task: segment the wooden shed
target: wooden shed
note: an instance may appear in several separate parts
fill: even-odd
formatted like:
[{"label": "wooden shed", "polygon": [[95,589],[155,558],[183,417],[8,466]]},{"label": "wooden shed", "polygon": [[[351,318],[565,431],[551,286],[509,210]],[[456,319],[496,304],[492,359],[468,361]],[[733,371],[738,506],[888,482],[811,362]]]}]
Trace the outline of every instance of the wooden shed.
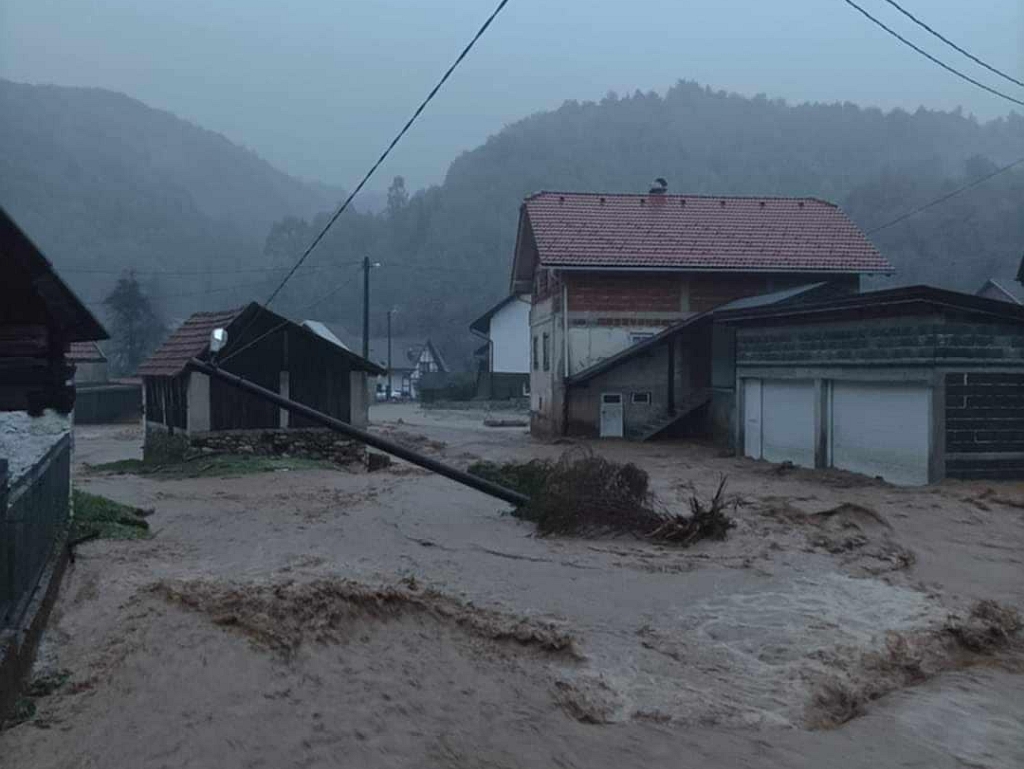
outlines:
[{"label": "wooden shed", "polygon": [[383,373],[381,368],[345,348],[255,303],[234,310],[196,313],[184,322],[138,370],[143,382],[147,449],[159,433],[190,435],[215,431],[314,427],[314,423],[188,368],[190,358],[210,360],[209,341],[213,329],[226,328],[229,341],[216,357],[225,370],[327,414],[360,427],[368,422],[368,399],[367,376]]},{"label": "wooden shed", "polygon": [[26,411],[36,415],[48,407],[67,414],[74,404],[74,364],[67,354],[71,344],[106,339],[106,331],[55,272],[51,264],[6,212],[0,209],[0,254],[5,273],[0,289],[0,411]]}]

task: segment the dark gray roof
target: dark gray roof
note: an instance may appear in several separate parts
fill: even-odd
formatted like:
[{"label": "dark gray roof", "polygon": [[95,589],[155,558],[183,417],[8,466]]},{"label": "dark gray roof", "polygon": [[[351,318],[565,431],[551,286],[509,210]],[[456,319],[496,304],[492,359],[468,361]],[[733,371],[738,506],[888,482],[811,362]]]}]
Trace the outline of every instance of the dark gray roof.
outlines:
[{"label": "dark gray roof", "polygon": [[935,310],[946,313],[952,313],[999,321],[1024,324],[1024,306],[1005,301],[986,298],[971,294],[923,285],[917,285],[862,293],[843,298],[786,305],[744,309],[716,313],[716,322],[733,323],[760,323],[768,321],[787,321],[812,322],[852,317],[858,318]]},{"label": "dark gray roof", "polygon": [[[83,342],[107,339],[108,335],[100,323],[57,274],[50,262],[7,213],[4,209],[0,207],[0,251],[3,255],[8,290],[33,292],[44,307],[50,322],[61,330],[67,342]],[[11,284],[12,273],[27,277],[28,285]]]}]

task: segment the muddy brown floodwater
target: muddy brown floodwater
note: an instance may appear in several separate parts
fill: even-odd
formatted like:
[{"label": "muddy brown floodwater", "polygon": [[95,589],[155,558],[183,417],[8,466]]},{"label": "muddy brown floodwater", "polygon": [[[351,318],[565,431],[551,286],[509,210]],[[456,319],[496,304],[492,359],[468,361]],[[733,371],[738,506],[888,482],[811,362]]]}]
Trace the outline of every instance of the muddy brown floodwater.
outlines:
[{"label": "muddy brown floodwater", "polygon": [[[67,669],[71,678],[53,694],[38,699],[35,719],[0,732],[0,763],[5,767],[742,767],[1024,767],[1024,678],[1018,641],[986,648],[987,624],[968,632],[971,608],[984,599],[1024,609],[1024,485],[950,482],[924,489],[901,489],[849,474],[792,470],[719,455],[717,450],[690,444],[590,443],[609,458],[642,464],[663,502],[684,511],[691,483],[708,495],[725,472],[738,523],[724,542],[703,542],[684,550],[627,539],[538,538],[500,502],[405,464],[374,473],[321,470],[276,472],[237,478],[176,480],[91,474],[82,464],[138,455],[140,436],[135,429],[83,427],[76,434],[79,487],[153,511],[149,541],[86,543],[67,575],[41,649],[37,671]],[[424,412],[410,405],[374,408],[375,428],[464,467],[476,458],[503,460],[556,456],[569,446],[535,443],[522,428],[485,428],[481,411]]]}]

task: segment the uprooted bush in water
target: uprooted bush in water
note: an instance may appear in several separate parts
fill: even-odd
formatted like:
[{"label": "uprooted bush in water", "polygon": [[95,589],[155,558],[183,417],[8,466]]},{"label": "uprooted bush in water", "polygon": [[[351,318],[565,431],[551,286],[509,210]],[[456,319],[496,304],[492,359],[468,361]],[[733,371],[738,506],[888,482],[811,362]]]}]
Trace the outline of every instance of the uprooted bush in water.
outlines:
[{"label": "uprooted bush in water", "polygon": [[515,516],[534,522],[540,535],[594,535],[627,533],[646,539],[685,546],[701,539],[723,539],[735,522],[724,513],[728,503],[725,496],[726,477],[721,477],[715,494],[705,504],[694,491],[690,499],[690,515],[674,514],[666,511],[649,489],[649,475],[633,463],[619,464],[589,452],[568,452],[556,461],[534,459],[525,463],[508,463],[476,462],[468,468],[469,472],[525,494],[531,500],[514,512]]}]

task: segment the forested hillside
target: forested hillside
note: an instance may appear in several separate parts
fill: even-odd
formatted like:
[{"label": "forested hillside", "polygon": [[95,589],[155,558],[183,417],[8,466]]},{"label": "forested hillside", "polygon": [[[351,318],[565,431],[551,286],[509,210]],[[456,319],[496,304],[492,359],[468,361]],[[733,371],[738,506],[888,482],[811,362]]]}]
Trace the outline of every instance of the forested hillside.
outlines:
[{"label": "forested hillside", "polygon": [[[347,212],[276,301],[274,307],[298,317],[338,321],[357,333],[361,316],[360,261],[365,255],[382,264],[371,276],[373,334],[383,333],[387,308],[395,308],[395,334],[427,333],[445,345],[448,359],[464,363],[473,344],[467,324],[506,293],[519,204],[525,195],[542,189],[644,191],[655,176],[666,176],[674,193],[812,195],[839,202],[867,232],[1024,154],[1024,117],[981,123],[960,113],[883,111],[846,104],[791,105],[762,97],[745,98],[682,81],[662,96],[651,93],[564,106],[520,120],[453,161],[443,184],[415,192],[393,183],[385,208],[373,195]],[[76,288],[93,303],[107,294],[123,268],[133,266],[163,319],[170,322],[193,309],[230,306],[266,296],[322,226],[341,193],[296,180],[220,136],[118,94],[99,90],[27,86],[0,82],[0,200],[48,252]],[[900,272],[876,286],[919,281],[974,291],[989,276],[1011,281],[1024,247],[1024,164],[940,205],[871,236]]]},{"label": "forested hillside", "polygon": [[[135,267],[143,284],[166,297],[167,311],[173,315],[188,310],[195,294],[218,302],[217,290],[228,284],[199,276],[152,276],[155,271],[223,272],[261,266],[263,241],[273,221],[289,214],[309,216],[334,204],[340,193],[290,177],[223,137],[118,93],[97,89],[26,85],[0,80],[0,201],[55,262],[65,276],[89,301],[107,294],[123,268]],[[252,283],[251,273],[248,279],[232,277],[232,281]]]},{"label": "forested hillside", "polygon": [[[380,330],[387,306],[399,306],[396,322],[403,333],[420,326],[448,339],[464,354],[471,341],[464,336],[467,322],[506,292],[519,203],[524,196],[540,189],[644,191],[655,176],[667,177],[672,192],[720,194],[815,195],[839,203],[868,231],[1011,160],[1024,155],[1024,119],[1016,116],[983,124],[961,113],[882,111],[849,104],[791,105],[762,97],[745,98],[682,82],[663,95],[638,93],[626,98],[609,97],[599,103],[567,103],[556,111],[533,115],[511,126],[453,162],[443,185],[412,194],[411,199],[395,193],[387,211],[379,216],[354,215],[343,218],[310,264],[352,263],[366,253],[385,265],[373,275],[376,332]],[[1024,165],[872,237],[898,268],[900,274],[877,285],[921,281],[973,291],[988,277],[1013,278],[1024,244]],[[286,263],[308,243],[323,217],[311,225],[293,220],[278,224],[267,243],[267,255]],[[355,325],[359,310],[358,282],[340,268],[336,280],[352,280],[351,284],[315,307],[315,312]],[[283,297],[284,304],[296,310],[332,289],[319,277],[299,278]]]}]

